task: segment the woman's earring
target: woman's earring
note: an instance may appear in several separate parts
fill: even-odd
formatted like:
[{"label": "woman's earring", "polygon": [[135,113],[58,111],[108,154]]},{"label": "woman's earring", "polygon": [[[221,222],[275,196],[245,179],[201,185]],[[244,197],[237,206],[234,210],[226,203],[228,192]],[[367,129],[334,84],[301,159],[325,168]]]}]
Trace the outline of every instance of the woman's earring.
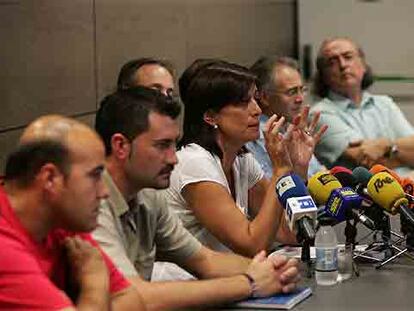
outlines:
[{"label": "woman's earring", "polygon": [[218,129],[218,125],[216,124],[214,124],[213,127],[214,129]]}]

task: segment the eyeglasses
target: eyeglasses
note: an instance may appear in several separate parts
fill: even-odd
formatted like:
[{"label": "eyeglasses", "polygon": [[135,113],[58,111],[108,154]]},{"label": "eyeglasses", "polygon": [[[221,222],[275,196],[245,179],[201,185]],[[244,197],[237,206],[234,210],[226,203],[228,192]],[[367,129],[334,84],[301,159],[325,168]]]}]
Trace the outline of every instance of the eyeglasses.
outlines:
[{"label": "eyeglasses", "polygon": [[150,88],[159,92],[168,98],[169,100],[173,101],[177,101],[179,100],[179,96],[176,92],[175,90],[171,89],[166,89],[166,90],[160,87],[154,86],[150,87]]},{"label": "eyeglasses", "polygon": [[166,96],[172,98],[178,98],[178,94],[172,89],[167,89],[166,92]]},{"label": "eyeglasses", "polygon": [[306,95],[308,92],[309,88],[306,86],[297,86],[299,87],[294,87],[284,91],[274,91],[266,92],[271,93],[282,94],[288,97],[295,97],[301,94],[302,95]]},{"label": "eyeglasses", "polygon": [[178,96],[178,95],[175,91],[175,90],[171,88],[166,89],[162,86],[157,84],[155,85],[149,86],[150,88],[160,92],[161,93],[166,96],[172,98],[177,98]]}]

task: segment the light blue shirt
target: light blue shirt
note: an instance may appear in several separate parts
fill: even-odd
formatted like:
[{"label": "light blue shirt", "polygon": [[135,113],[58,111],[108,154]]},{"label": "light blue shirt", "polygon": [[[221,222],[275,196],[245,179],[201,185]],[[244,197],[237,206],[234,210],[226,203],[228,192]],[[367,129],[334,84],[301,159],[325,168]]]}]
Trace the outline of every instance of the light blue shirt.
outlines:
[{"label": "light blue shirt", "polygon": [[[265,115],[263,113],[260,117],[260,138],[254,141],[247,143],[247,147],[253,154],[256,159],[260,164],[264,172],[266,177],[270,179],[272,177],[273,171],[272,163],[265,147],[265,142],[263,132],[264,126],[269,118]],[[309,163],[308,172],[308,177],[309,177],[320,171],[324,169],[324,168],[319,162],[313,154]]]},{"label": "light blue shirt", "polygon": [[[340,157],[344,151],[348,148],[350,142],[365,139],[375,139],[385,137],[392,140],[402,137],[414,135],[414,130],[399,108],[390,97],[386,96],[373,95],[365,91],[362,97],[361,105],[357,106],[348,98],[332,92],[325,98],[312,107],[311,111],[311,115],[317,111],[321,111],[319,125],[328,124],[328,129],[322,137],[316,148],[315,152],[320,160],[329,167],[336,165],[340,165],[352,168],[353,164]],[[401,173],[407,172],[410,168],[402,167],[397,170]]]}]

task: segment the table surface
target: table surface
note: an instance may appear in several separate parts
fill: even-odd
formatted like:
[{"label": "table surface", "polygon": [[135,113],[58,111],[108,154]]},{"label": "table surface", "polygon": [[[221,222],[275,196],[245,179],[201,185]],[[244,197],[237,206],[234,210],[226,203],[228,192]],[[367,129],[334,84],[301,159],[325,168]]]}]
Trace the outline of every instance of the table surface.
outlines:
[{"label": "table surface", "polygon": [[414,261],[403,258],[399,258],[394,261],[377,270],[373,264],[358,264],[360,272],[360,277],[354,276],[350,279],[332,286],[317,286],[314,277],[310,279],[304,278],[302,285],[310,286],[314,293],[308,298],[296,305],[292,310],[321,311],[333,311],[348,310],[356,311],[363,310],[391,310],[414,310]]},{"label": "table surface", "polygon": [[[321,311],[328,310],[414,310],[414,261],[410,260],[406,256],[402,256],[384,266],[380,269],[375,269],[374,264],[358,264],[360,271],[360,276],[351,279],[333,286],[317,286],[314,278],[304,280],[305,284],[311,286],[313,290],[313,295],[292,309],[295,310],[306,310],[310,311],[315,310]],[[396,224],[396,217],[390,220],[394,228],[400,226]],[[361,235],[365,235],[367,231],[363,228],[359,228]],[[339,232],[344,229],[340,227],[336,229]]]},{"label": "table surface", "polygon": [[[314,293],[308,298],[296,305],[292,310],[321,311],[335,311],[348,310],[346,311],[373,310],[380,311],[385,310],[393,311],[414,310],[414,261],[402,255],[402,256],[384,266],[380,269],[375,269],[374,264],[360,263],[358,265],[360,272],[360,277],[354,276],[350,279],[332,286],[317,286],[314,277],[310,279],[305,278],[304,272],[302,285],[310,286]],[[343,231],[344,229],[344,224],[335,227],[340,242],[344,241]],[[358,234],[360,237],[365,236],[369,231],[360,226]],[[394,228],[400,226],[396,223],[396,216],[391,221]]]},{"label": "table surface", "polygon": [[414,306],[414,262],[402,259],[397,259],[396,261],[388,264],[377,271],[372,265],[360,264],[360,276],[351,279],[333,286],[317,286],[314,279],[308,280],[304,282],[313,288],[313,295],[295,307],[294,310],[316,310],[320,311],[327,310],[412,310]]}]

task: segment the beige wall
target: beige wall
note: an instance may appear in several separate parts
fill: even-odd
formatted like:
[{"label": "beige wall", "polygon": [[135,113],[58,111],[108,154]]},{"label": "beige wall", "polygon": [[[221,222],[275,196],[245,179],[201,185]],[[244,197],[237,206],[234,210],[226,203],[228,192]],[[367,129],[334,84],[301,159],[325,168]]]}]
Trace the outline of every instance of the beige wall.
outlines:
[{"label": "beige wall", "polygon": [[67,115],[85,114],[84,120],[92,125],[94,112],[100,99],[113,89],[117,73],[121,65],[128,59],[145,56],[165,57],[171,60],[180,72],[197,57],[219,57],[249,65],[260,55],[273,53],[294,55],[295,9],[294,0],[95,0],[0,0],[0,109],[0,168],[3,168],[5,156],[16,143],[22,127],[39,115],[50,113],[59,113]]}]

